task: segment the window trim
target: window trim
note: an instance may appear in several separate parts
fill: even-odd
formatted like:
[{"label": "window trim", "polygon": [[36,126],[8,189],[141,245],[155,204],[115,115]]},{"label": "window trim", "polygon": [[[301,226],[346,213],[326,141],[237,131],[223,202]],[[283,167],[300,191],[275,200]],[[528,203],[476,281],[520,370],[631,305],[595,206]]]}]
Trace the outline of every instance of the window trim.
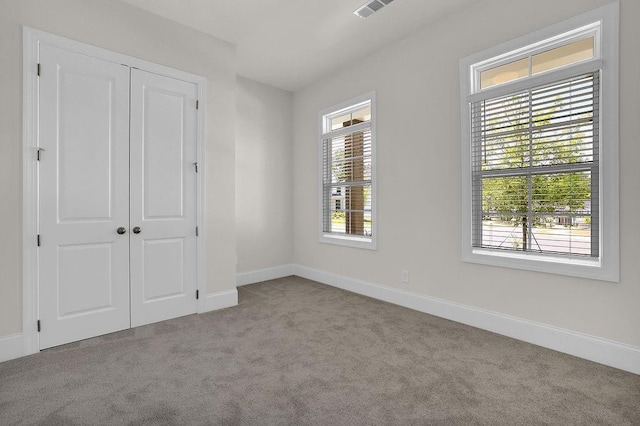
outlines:
[{"label": "window trim", "polygon": [[[328,244],[372,250],[377,250],[377,200],[376,133],[376,123],[377,115],[375,90],[324,109],[318,113],[318,140],[317,144],[318,166],[318,206],[317,211],[319,215],[318,222],[318,228],[319,242]],[[371,237],[364,237],[349,235],[340,235],[325,233],[323,229],[323,150],[323,140],[326,135],[326,115],[338,115],[347,111],[360,104],[370,101],[371,113],[370,131],[371,135],[371,168]],[[357,131],[356,125],[350,128],[348,132]]]},{"label": "window trim", "polygon": [[[615,1],[609,4],[532,33],[488,49],[460,60],[462,161],[462,261],[467,262],[615,282],[619,282],[619,66],[619,2]],[[601,116],[600,135],[601,146],[600,151],[600,257],[596,260],[580,259],[549,255],[538,255],[534,253],[506,252],[472,247],[472,176],[471,103],[479,98],[491,97],[518,91],[523,85],[542,84],[563,75],[575,75],[595,68],[600,69],[602,78],[601,84],[600,107]],[[600,41],[596,40],[596,52],[593,59],[555,70],[545,72],[519,80],[475,91],[476,71],[490,63],[492,67],[535,51],[548,40],[550,48],[556,40],[564,41],[573,39],[576,34],[584,34],[585,28],[593,31],[592,25],[600,23]]]}]

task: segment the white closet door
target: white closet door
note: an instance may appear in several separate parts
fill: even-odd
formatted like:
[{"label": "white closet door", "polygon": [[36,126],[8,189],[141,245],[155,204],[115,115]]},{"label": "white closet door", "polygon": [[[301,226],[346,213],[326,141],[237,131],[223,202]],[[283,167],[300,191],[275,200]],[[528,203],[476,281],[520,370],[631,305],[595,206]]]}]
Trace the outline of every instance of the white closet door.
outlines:
[{"label": "white closet door", "polygon": [[[39,253],[39,317],[41,321],[40,348],[45,348],[129,328],[130,324],[129,287],[129,241],[128,237],[129,199],[129,68],[42,44],[40,48],[41,75],[40,79],[39,146],[45,150],[41,152],[39,166],[39,222],[41,241]],[[121,235],[116,232],[122,226],[127,232]]]},{"label": "white closet door", "polygon": [[134,69],[131,75],[131,139],[130,144],[131,178],[131,201],[130,224],[132,230],[131,239],[130,267],[132,284],[131,299],[131,326],[137,326],[197,312],[196,289],[196,177],[196,111],[197,85]]}]

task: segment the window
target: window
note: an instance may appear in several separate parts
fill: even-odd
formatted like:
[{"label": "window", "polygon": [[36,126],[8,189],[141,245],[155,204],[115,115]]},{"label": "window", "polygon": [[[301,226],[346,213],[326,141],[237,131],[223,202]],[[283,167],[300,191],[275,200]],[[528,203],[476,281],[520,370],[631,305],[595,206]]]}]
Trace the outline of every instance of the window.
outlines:
[{"label": "window", "polygon": [[322,111],[319,115],[320,121],[319,151],[321,175],[321,205],[320,242],[372,249],[376,248],[375,174],[375,94],[371,93]]},{"label": "window", "polygon": [[463,158],[463,260],[473,262],[614,281],[619,280],[618,239],[618,68],[617,47],[618,5],[613,3],[568,21],[461,60]]}]

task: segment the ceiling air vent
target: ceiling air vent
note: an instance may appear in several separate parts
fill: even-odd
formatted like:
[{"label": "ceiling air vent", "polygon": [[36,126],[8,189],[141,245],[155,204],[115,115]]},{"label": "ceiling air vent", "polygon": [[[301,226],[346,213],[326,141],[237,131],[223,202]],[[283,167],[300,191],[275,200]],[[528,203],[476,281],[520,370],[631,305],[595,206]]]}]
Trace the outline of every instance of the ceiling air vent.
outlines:
[{"label": "ceiling air vent", "polygon": [[364,4],[353,13],[363,19],[368,17],[393,1],[394,0],[374,0]]}]

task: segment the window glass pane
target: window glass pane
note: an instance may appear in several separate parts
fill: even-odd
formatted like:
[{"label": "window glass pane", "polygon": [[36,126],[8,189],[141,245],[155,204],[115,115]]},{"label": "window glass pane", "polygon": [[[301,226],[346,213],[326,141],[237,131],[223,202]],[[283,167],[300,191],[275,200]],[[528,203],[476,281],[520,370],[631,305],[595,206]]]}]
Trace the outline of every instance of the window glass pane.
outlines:
[{"label": "window glass pane", "polygon": [[516,80],[525,77],[529,77],[529,62],[527,57],[507,64],[483,71],[480,75],[480,88],[482,89]]},{"label": "window glass pane", "polygon": [[367,106],[363,108],[353,112],[352,117],[353,121],[353,125],[361,122],[366,122],[371,120],[371,106]]},{"label": "window glass pane", "polygon": [[594,57],[594,36],[586,39],[581,40],[537,54],[532,57],[532,73],[535,74],[558,68],[585,60],[590,59]]},{"label": "window glass pane", "polygon": [[485,101],[473,106],[473,114],[479,118],[474,121],[473,136],[477,142],[474,146],[474,156],[480,163],[483,170],[494,170],[526,167],[529,163],[529,139],[527,130],[529,125],[529,93],[524,93]]},{"label": "window glass pane", "polygon": [[338,116],[331,118],[331,130],[335,130],[364,122],[367,122],[371,120],[371,107],[372,106],[368,105],[364,107],[357,110],[352,111],[346,114],[342,114]]},{"label": "window glass pane", "polygon": [[368,184],[341,187],[341,191],[337,191],[337,187],[333,187],[331,191],[332,206],[331,211],[331,219],[329,223],[330,229],[324,229],[324,232],[361,236],[371,236],[371,185]]},{"label": "window glass pane", "polygon": [[590,256],[592,254],[591,215],[591,175],[589,171],[575,172],[536,175],[532,177],[532,205],[531,250],[548,253],[582,255]]},{"label": "window glass pane", "polygon": [[592,162],[594,158],[594,138],[596,114],[595,109],[598,101],[597,84],[592,74],[564,81],[557,84],[534,90],[531,94],[532,102],[531,114],[532,126],[531,134],[532,142],[532,166],[545,166],[565,164],[586,163]]},{"label": "window glass pane", "polygon": [[334,130],[339,129],[343,127],[347,127],[344,125],[350,125],[351,119],[351,114],[344,114],[346,115],[342,115],[335,117],[331,118],[331,130]]},{"label": "window glass pane", "polygon": [[534,225],[531,229],[532,236],[531,243],[531,251],[544,253],[581,256],[592,256],[592,240],[591,215],[572,214],[559,211],[552,214],[548,214],[544,215],[540,214],[532,216]]},{"label": "window glass pane", "polygon": [[[482,179],[482,238],[478,245],[482,247],[515,250],[523,250],[523,241],[527,241],[527,236],[526,226],[528,206],[528,185],[527,178],[523,176],[509,177],[488,178]],[[523,237],[523,222],[525,228]]]},{"label": "window glass pane", "polygon": [[[592,186],[590,171],[525,176],[486,178],[482,180],[482,228],[481,247],[498,249],[527,251],[551,254],[592,255],[592,243],[591,184]],[[531,196],[529,196],[529,185],[531,185]]]},{"label": "window glass pane", "polygon": [[372,236],[372,214],[370,210],[369,211],[365,211],[364,216],[364,235],[367,236]]},{"label": "window glass pane", "polygon": [[331,145],[331,174],[329,178],[332,183],[371,181],[371,133],[369,129],[364,131],[356,132],[339,137],[332,138],[330,141]]}]

